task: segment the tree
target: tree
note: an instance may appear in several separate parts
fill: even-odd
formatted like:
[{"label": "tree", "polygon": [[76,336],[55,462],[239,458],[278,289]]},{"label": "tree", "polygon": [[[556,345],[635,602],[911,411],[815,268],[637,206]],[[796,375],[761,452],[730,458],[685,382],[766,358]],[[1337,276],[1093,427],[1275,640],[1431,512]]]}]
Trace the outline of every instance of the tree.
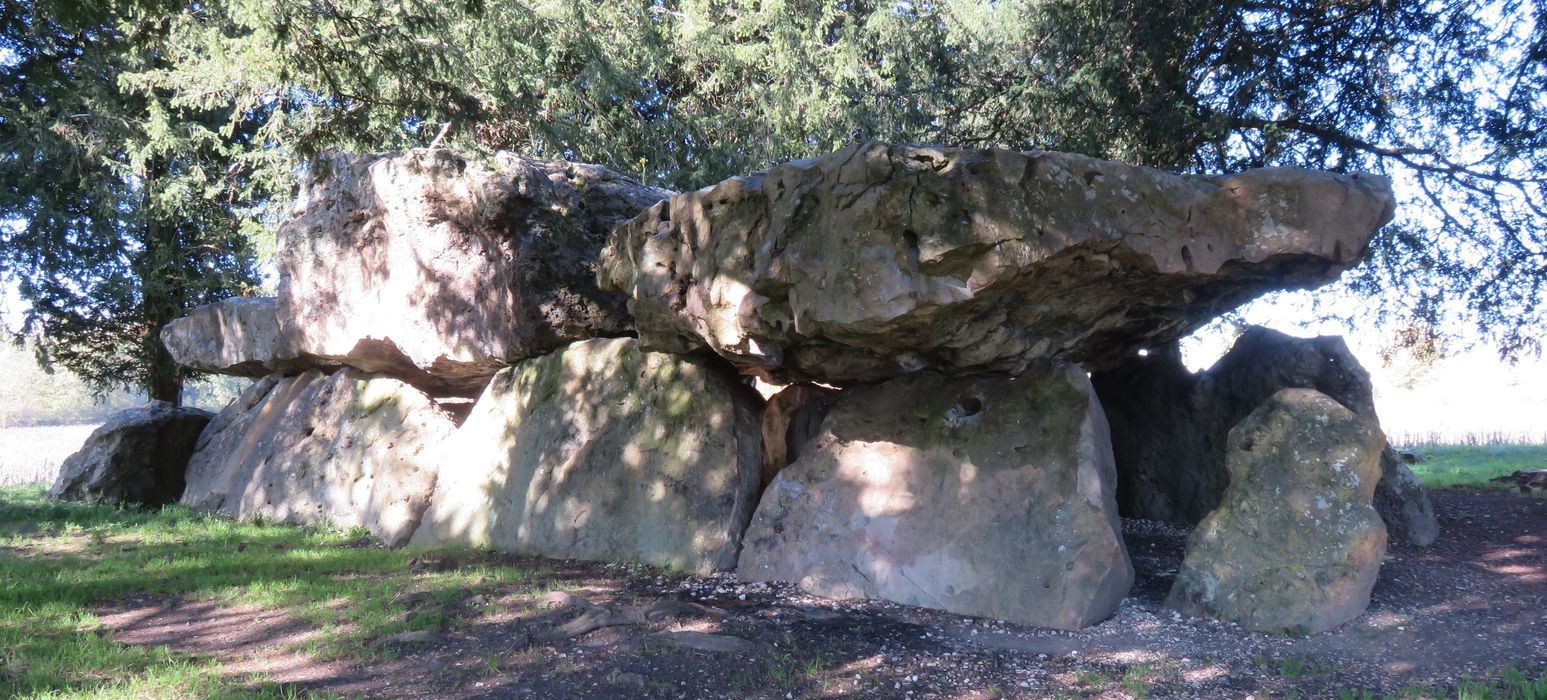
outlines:
[{"label": "tree", "polygon": [[1509,354],[1534,350],[1547,321],[1542,302],[1547,269],[1547,207],[1543,201],[1543,160],[1547,155],[1547,9],[1534,0],[1283,0],[940,0],[936,2],[785,0],[534,0],[513,3],[338,0],[227,0],[186,12],[175,65],[152,80],[186,106],[208,110],[224,103],[242,115],[270,105],[264,133],[298,158],[329,148],[376,150],[426,144],[448,123],[452,144],[475,150],[505,149],[596,162],[672,187],[689,188],[790,158],[807,157],[861,139],[1070,150],[1173,170],[1225,172],[1268,165],[1375,171],[1392,176],[1408,196],[1352,284],[1420,338],[1433,335],[1441,318],[1469,318]]},{"label": "tree", "polygon": [[229,110],[191,110],[171,105],[164,93],[127,84],[124,76],[165,66],[169,23],[180,7],[173,3],[0,1],[0,250],[0,275],[16,288],[28,308],[15,334],[35,337],[39,361],[64,365],[100,393],[119,387],[143,389],[151,398],[178,403],[185,376],[159,341],[159,328],[191,307],[252,289],[257,283],[254,258],[246,236],[253,208],[238,157],[251,144],[242,119],[232,125]]}]

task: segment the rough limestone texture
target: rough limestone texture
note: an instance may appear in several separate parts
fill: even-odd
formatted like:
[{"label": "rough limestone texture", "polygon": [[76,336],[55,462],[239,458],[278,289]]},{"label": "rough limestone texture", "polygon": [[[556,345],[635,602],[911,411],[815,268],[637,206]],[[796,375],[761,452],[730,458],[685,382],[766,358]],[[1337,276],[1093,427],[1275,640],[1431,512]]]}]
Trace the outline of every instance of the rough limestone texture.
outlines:
[{"label": "rough limestone texture", "polygon": [[194,308],[188,314],[165,325],[161,332],[161,340],[175,361],[186,367],[202,371],[239,376],[260,377],[273,373],[296,373],[321,365],[336,365],[301,353],[289,339],[280,332],[277,315],[278,301],[276,297],[236,297]]},{"label": "rough limestone texture", "polygon": [[746,535],[737,575],[746,580],[787,580],[816,595],[839,599],[874,598],[1044,627],[1077,630],[1105,619],[1116,610],[1134,580],[1113,497],[1114,473],[1105,418],[1083,371],[1073,368],[1036,369],[1017,377],[954,378],[925,373],[880,384],[846,389],[815,440],[767,489]]},{"label": "rough limestone texture", "polygon": [[602,257],[602,287],[627,293],[645,347],[680,353],[707,347],[743,368],[781,383],[805,379],[833,383],[882,379],[928,369],[949,373],[1025,370],[1032,362],[1052,358],[1097,368],[1121,361],[1136,349],[1176,340],[1220,313],[1268,290],[1320,286],[1362,258],[1374,233],[1394,214],[1389,182],[1380,176],[1271,168],[1224,176],[1183,176],[1070,154],[912,147],[870,143],[730,180],[659,203],[614,232]]},{"label": "rough limestone texture", "polygon": [[315,369],[293,377],[270,376],[258,381],[218,415],[203,433],[188,468],[188,484],[181,502],[191,507],[246,520],[261,517],[273,522],[364,527],[390,545],[402,544],[413,531],[429,503],[436,480],[436,458],[454,427],[451,420],[426,395],[399,381],[346,369],[329,375]]},{"label": "rough limestone texture", "polygon": [[779,471],[797,459],[803,448],[820,433],[822,422],[835,403],[840,391],[813,384],[793,384],[785,387],[769,397],[762,413],[761,428],[763,445],[760,491],[768,486]]},{"label": "rough limestone texture", "polygon": [[[1251,327],[1239,338],[1234,347],[1211,368],[1197,374],[1186,369],[1175,345],[1162,346],[1111,369],[1094,373],[1092,378],[1111,424],[1118,471],[1118,504],[1124,516],[1188,524],[1198,523],[1220,503],[1230,478],[1226,466],[1228,431],[1275,393],[1284,388],[1313,388],[1378,425],[1370,376],[1339,337],[1296,338],[1268,328]],[[1429,498],[1396,452],[1387,446],[1383,452],[1375,503],[1393,540],[1427,547],[1438,535],[1438,524]]]},{"label": "rough limestone texture", "polygon": [[1307,389],[1286,389],[1275,394],[1230,432],[1228,464],[1232,480],[1222,503],[1189,536],[1181,569],[1165,604],[1187,615],[1216,617],[1261,632],[1310,634],[1329,630],[1361,614],[1368,605],[1385,548],[1387,531],[1371,505],[1384,439],[1377,428],[1326,395]]},{"label": "rough limestone texture", "polygon": [[642,351],[634,339],[610,339],[578,342],[555,353],[521,363],[497,374],[446,448],[433,503],[412,541],[417,545],[472,545],[553,557],[616,562],[638,562],[703,573],[732,569],[757,495],[760,449],[759,398],[726,370],[703,360]]},{"label": "rough limestone texture", "polygon": [[476,395],[499,368],[581,338],[628,335],[633,327],[622,296],[597,289],[596,260],[611,228],[671,194],[594,165],[539,161],[504,152],[484,161],[466,159],[443,149],[374,156],[335,156],[317,159],[293,215],[279,229],[279,325],[298,351],[406,380],[434,395]]},{"label": "rough limestone texture", "polygon": [[91,433],[79,450],[66,458],[54,483],[46,495],[50,500],[85,501],[97,503],[134,503],[154,508],[176,501],[183,492],[186,468],[198,437],[214,414],[196,408],[180,407],[162,401],[151,401],[147,405],[119,411]]}]

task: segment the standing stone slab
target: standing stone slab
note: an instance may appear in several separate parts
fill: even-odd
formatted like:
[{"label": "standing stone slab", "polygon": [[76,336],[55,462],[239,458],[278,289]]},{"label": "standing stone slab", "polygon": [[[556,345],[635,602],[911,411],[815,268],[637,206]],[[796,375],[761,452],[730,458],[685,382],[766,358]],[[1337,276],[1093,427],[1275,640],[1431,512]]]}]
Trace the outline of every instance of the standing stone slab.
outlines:
[{"label": "standing stone slab", "polygon": [[704,360],[642,351],[632,338],[577,342],[558,352],[517,365],[498,373],[447,447],[433,503],[412,541],[417,545],[466,544],[553,557],[618,562],[640,562],[705,573],[734,567],[741,537],[754,505],[760,471],[759,398],[727,373]]},{"label": "standing stone slab", "polygon": [[434,395],[476,396],[496,371],[517,360],[541,354],[577,339],[627,335],[633,330],[624,297],[597,289],[596,259],[612,227],[670,194],[594,165],[536,160],[505,152],[488,159],[465,158],[442,148],[374,156],[330,156],[317,159],[293,215],[279,229],[279,325],[298,351],[407,381]]},{"label": "standing stone slab", "polygon": [[46,495],[51,500],[79,500],[100,503],[133,503],[154,507],[177,501],[184,488],[186,468],[200,434],[213,415],[197,408],[178,407],[166,402],[152,401],[146,405],[118,412],[91,433],[79,450],[66,458],[54,483]]},{"label": "standing stone slab", "polygon": [[793,464],[781,471],[762,499],[746,537],[738,572],[743,579],[792,581],[813,594],[834,598],[875,598],[1045,627],[1076,630],[1110,617],[1132,585],[1133,571],[1122,541],[1113,494],[1113,464],[1105,419],[1083,370],[1062,368],[1029,372],[1017,378],[955,378],[926,374],[846,390],[825,422],[821,433]]},{"label": "standing stone slab", "polygon": [[276,522],[362,526],[391,545],[401,544],[413,531],[429,502],[436,479],[434,459],[454,427],[451,419],[419,391],[396,380],[344,369],[331,375],[313,370],[294,377],[262,378],[217,416],[203,433],[188,469],[188,484],[182,503],[203,511],[225,514],[244,520],[260,517]]},{"label": "standing stone slab", "polygon": [[[1207,371],[1192,373],[1185,367],[1176,345],[1154,349],[1146,357],[1133,357],[1117,368],[1094,373],[1093,380],[1112,426],[1119,478],[1118,503],[1124,516],[1192,524],[1200,521],[1219,504],[1229,480],[1226,458],[1229,431],[1277,391],[1287,388],[1310,388],[1327,395],[1367,420],[1377,422],[1370,376],[1340,337],[1297,338],[1265,327],[1250,327],[1226,355]],[[1387,447],[1382,454],[1380,483],[1376,487],[1375,506],[1385,522],[1391,539],[1427,547],[1438,535],[1438,524],[1429,498],[1395,450]]]},{"label": "standing stone slab", "polygon": [[1230,485],[1220,506],[1197,527],[1188,539],[1183,565],[1165,604],[1187,615],[1216,617],[1262,632],[1315,633],[1331,629],[1359,615],[1367,607],[1386,545],[1386,528],[1371,505],[1384,438],[1374,426],[1328,396],[1309,389],[1286,389],[1273,395],[1229,433]]}]

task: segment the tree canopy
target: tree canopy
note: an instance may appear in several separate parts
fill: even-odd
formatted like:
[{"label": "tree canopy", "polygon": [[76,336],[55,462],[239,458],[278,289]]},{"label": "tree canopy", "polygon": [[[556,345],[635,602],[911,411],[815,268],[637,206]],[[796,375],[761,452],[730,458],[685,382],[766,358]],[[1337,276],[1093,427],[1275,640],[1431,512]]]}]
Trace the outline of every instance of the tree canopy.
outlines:
[{"label": "tree canopy", "polygon": [[1219,173],[1275,165],[1378,172],[1393,177],[1405,201],[1350,284],[1417,343],[1431,342],[1442,321],[1468,320],[1507,354],[1535,350],[1546,321],[1542,284],[1547,275],[1542,163],[1547,156],[1547,9],[1534,0],[1288,0],[1271,4],[1245,0],[847,0],[527,0],[520,2],[397,0],[223,0],[161,6],[153,58],[106,65],[97,81],[145,101],[144,111],[211,137],[181,141],[242,175],[207,181],[233,201],[262,202],[286,198],[300,161],[326,149],[376,151],[426,145],[443,132],[449,146],[476,151],[507,150],[600,163],[647,181],[682,189],[866,139],[1072,151],[1172,170]]},{"label": "tree canopy", "polygon": [[253,202],[236,189],[241,178],[233,156],[244,147],[245,135],[226,124],[226,111],[176,108],[160,92],[128,88],[124,76],[163,66],[168,30],[179,4],[131,5],[0,0],[0,49],[5,52],[0,83],[0,271],[28,305],[20,334],[35,337],[38,357],[44,364],[61,363],[101,393],[118,387],[143,389],[153,398],[177,402],[185,375],[159,342],[159,328],[191,306],[239,293],[257,282],[240,210]]}]

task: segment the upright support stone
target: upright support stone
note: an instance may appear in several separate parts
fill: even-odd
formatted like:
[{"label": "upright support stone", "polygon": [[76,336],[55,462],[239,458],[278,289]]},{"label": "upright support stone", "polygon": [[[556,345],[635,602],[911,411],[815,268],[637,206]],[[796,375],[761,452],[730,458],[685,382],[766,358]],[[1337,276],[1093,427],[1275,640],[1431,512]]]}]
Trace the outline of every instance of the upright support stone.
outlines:
[{"label": "upright support stone", "polygon": [[315,369],[294,377],[271,376],[258,381],[217,416],[202,434],[188,469],[188,485],[182,500],[188,506],[245,520],[261,517],[276,522],[364,527],[390,544],[401,544],[413,531],[428,504],[436,479],[434,460],[453,428],[452,420],[419,391],[391,378],[375,377],[348,368],[328,376]]},{"label": "upright support stone", "polygon": [[[1187,370],[1175,345],[1154,348],[1144,357],[1133,357],[1118,367],[1095,372],[1092,378],[1112,426],[1119,478],[1118,502],[1124,516],[1192,524],[1200,521],[1219,504],[1229,482],[1226,464],[1227,436],[1230,430],[1277,391],[1287,388],[1308,388],[1324,393],[1365,419],[1377,422],[1370,376],[1340,337],[1296,338],[1268,328],[1252,326],[1214,366],[1198,374]],[[1413,474],[1391,448],[1386,447],[1381,458],[1381,479],[1376,487],[1375,506],[1386,523],[1391,539],[1427,547],[1440,532],[1431,503]]]},{"label": "upright support stone", "polygon": [[1219,507],[1200,523],[1188,539],[1184,562],[1165,604],[1187,615],[1217,617],[1261,632],[1315,633],[1331,629],[1361,614],[1368,605],[1386,544],[1386,530],[1372,504],[1384,439],[1377,428],[1325,394],[1305,389],[1286,389],[1273,395],[1229,433],[1229,486]]},{"label": "upright support stone", "polygon": [[704,574],[734,567],[758,488],[760,441],[757,396],[724,371],[705,360],[642,351],[633,339],[579,341],[549,355],[524,362],[498,373],[445,450],[434,500],[412,541],[419,545],[475,545],[553,557],[620,562],[641,562]]},{"label": "upright support stone", "polygon": [[1017,378],[956,378],[923,374],[845,390],[819,434],[797,461],[782,471],[764,495],[746,537],[738,573],[744,579],[793,581],[811,593],[832,598],[877,598],[1037,626],[1076,630],[1111,616],[1131,586],[1134,574],[1123,544],[1113,496],[1113,467],[1106,421],[1084,372],[1073,367],[1029,372]]}]

